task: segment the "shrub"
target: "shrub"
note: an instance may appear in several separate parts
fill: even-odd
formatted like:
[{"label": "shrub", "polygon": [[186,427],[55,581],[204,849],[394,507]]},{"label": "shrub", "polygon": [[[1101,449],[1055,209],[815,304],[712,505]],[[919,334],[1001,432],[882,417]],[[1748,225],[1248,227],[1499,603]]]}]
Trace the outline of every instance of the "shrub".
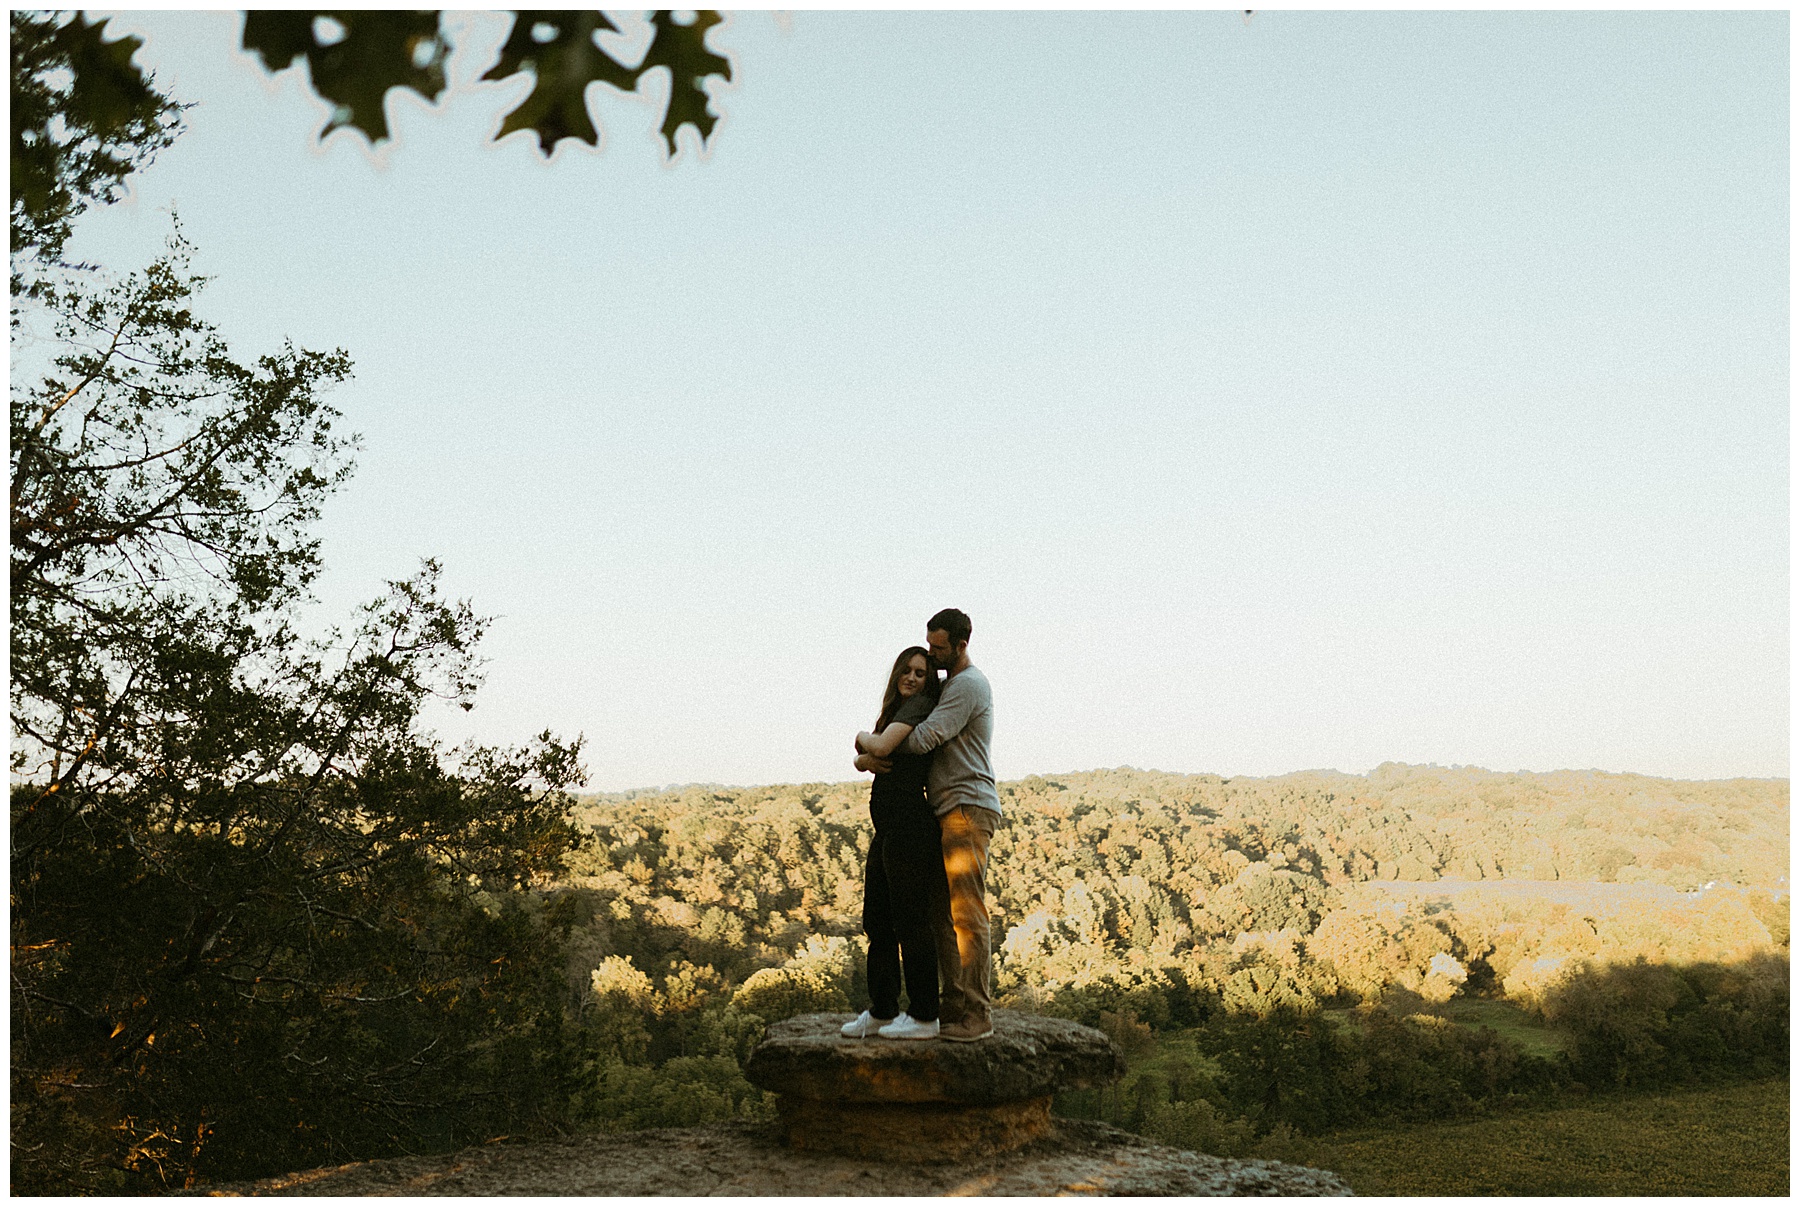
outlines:
[{"label": "shrub", "polygon": [[1200,1100],[1158,1103],[1147,1112],[1142,1127],[1143,1134],[1164,1144],[1220,1157],[1236,1157],[1250,1154],[1257,1143],[1255,1128],[1247,1118],[1230,1116],[1210,1101]]},{"label": "shrub", "polygon": [[605,1130],[620,1131],[654,1127],[686,1127],[737,1119],[768,1118],[772,1112],[765,1093],[746,1082],[735,1059],[715,1056],[669,1059],[659,1069],[611,1061],[601,1066],[588,1110]]},{"label": "shrub", "polygon": [[1307,1132],[1339,1124],[1357,1114],[1357,1097],[1362,1079],[1350,1040],[1321,1016],[1279,1008],[1260,1018],[1226,1017],[1211,1022],[1199,1031],[1201,1050],[1213,1057],[1221,1068],[1226,1106],[1252,1120],[1262,1132],[1282,1121]]},{"label": "shrub", "polygon": [[1358,1066],[1362,1073],[1358,1106],[1366,1115],[1426,1119],[1465,1115],[1512,1098],[1539,1094],[1554,1085],[1556,1071],[1549,1061],[1527,1055],[1519,1045],[1486,1027],[1472,1031],[1431,1015],[1400,1017],[1382,1008],[1359,1013],[1353,1039]]},{"label": "shrub", "polygon": [[813,1012],[842,1012],[850,1010],[850,1002],[843,989],[818,968],[789,966],[778,969],[762,969],[752,974],[732,997],[732,1007],[740,1012],[757,1015],[766,1020],[773,1021]]},{"label": "shrub", "polygon": [[1543,1013],[1550,1022],[1568,1034],[1571,1072],[1591,1086],[1655,1086],[1708,1077],[1785,1075],[1789,1064],[1788,963],[1785,957],[1766,952],[1736,964],[1657,965],[1642,960],[1582,970],[1546,996]]}]

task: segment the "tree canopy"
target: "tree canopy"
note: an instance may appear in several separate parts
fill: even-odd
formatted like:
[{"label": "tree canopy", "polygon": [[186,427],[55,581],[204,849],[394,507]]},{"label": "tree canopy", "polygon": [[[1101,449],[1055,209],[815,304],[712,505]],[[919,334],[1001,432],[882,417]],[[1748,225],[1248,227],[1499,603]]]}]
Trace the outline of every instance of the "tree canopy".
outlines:
[{"label": "tree canopy", "polygon": [[[143,41],[135,37],[105,38],[105,23],[85,13],[11,13],[11,247],[14,252],[59,257],[74,219],[92,203],[117,199],[129,174],[145,166],[181,131],[181,110],[133,60]],[[704,145],[718,121],[705,87],[708,78],[732,79],[732,62],[706,46],[706,34],[724,19],[714,10],[697,10],[684,24],[671,9],[651,13],[652,37],[640,60],[629,66],[610,55],[598,37],[619,27],[602,11],[514,10],[509,36],[483,81],[530,76],[532,91],[506,116],[495,138],[531,130],[546,157],[566,138],[598,146],[599,134],[588,108],[586,89],[595,82],[632,94],[652,71],[667,70],[670,88],[660,129],[671,156],[682,126],[694,127]],[[240,44],[274,74],[304,61],[312,90],[334,108],[318,136],[355,128],[373,145],[391,138],[384,105],[389,91],[403,87],[434,103],[447,89],[447,63],[456,52],[439,10],[246,11]]]},{"label": "tree canopy", "polygon": [[351,371],[345,354],[289,348],[244,363],[197,311],[199,288],[178,235],[162,260],[116,281],[83,269],[40,282],[34,301],[52,317],[52,361],[39,376],[16,362],[11,407],[11,809],[14,1186],[115,1191],[185,1184],[200,1160],[257,1161],[278,1150],[301,1163],[437,1135],[471,1137],[539,1101],[567,1102],[568,1053],[559,1070],[536,1062],[558,1048],[563,1005],[553,939],[529,894],[575,840],[562,790],[579,779],[578,745],[544,736],[527,750],[443,749],[415,721],[430,695],[466,702],[479,680],[476,646],[485,624],[466,603],[441,598],[435,562],[367,604],[348,631],[304,639],[295,613],[320,565],[310,526],[330,489],[348,473],[350,448],[321,394]]},{"label": "tree canopy", "polygon": [[[732,79],[731,61],[706,47],[706,32],[724,19],[714,10],[698,10],[684,23],[669,9],[651,13],[652,38],[640,61],[630,67],[611,56],[598,36],[619,30],[603,11],[514,10],[512,28],[495,64],[480,77],[489,82],[526,74],[533,78],[532,91],[505,118],[495,139],[523,130],[533,131],[546,157],[565,138],[597,145],[599,136],[588,109],[586,89],[597,82],[626,93],[638,91],[644,75],[661,68],[669,73],[670,91],[661,128],[670,155],[676,153],[678,129],[691,124],[705,143],[717,120],[704,86],[708,78]],[[246,12],[241,46],[258,54],[269,72],[279,72],[304,58],[314,91],[335,107],[320,136],[344,127],[359,129],[372,144],[390,137],[383,104],[389,90],[404,87],[433,102],[446,88],[446,62],[455,51],[438,10],[325,11],[259,10]]]},{"label": "tree canopy", "polygon": [[159,92],[131,60],[142,43],[137,38],[103,39],[103,24],[78,13],[66,19],[44,13],[11,12],[11,248],[15,254],[36,251],[55,258],[70,234],[72,220],[94,202],[110,202],[121,194],[126,176],[146,164],[180,132],[180,106]]},{"label": "tree canopy", "polygon": [[534,892],[579,837],[567,822],[567,788],[580,781],[579,744],[544,735],[522,749],[444,748],[417,721],[431,696],[467,703],[478,684],[482,617],[440,593],[436,562],[392,583],[342,630],[305,637],[299,615],[322,562],[312,527],[355,452],[325,394],[352,372],[347,353],[291,347],[245,359],[209,321],[178,224],[164,255],[137,273],[62,262],[61,248],[84,205],[114,199],[124,176],[172,138],[178,111],[129,66],[131,44],[103,42],[95,25],[13,14],[15,90],[40,108],[15,115],[15,169],[45,186],[14,201],[10,446],[12,1186],[22,1192],[125,1192],[189,1185],[200,1168],[259,1168],[487,1137],[529,1118],[547,1124],[568,1113],[582,1065],[560,970],[560,924]]}]

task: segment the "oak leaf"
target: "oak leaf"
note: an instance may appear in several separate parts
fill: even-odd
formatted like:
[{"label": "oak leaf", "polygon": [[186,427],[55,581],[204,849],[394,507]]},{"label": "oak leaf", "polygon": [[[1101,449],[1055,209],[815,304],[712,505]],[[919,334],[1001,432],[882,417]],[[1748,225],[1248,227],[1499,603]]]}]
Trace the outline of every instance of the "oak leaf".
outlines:
[{"label": "oak leaf", "polygon": [[373,145],[391,137],[384,112],[384,98],[391,88],[406,87],[434,102],[446,88],[445,60],[452,49],[435,10],[368,10],[360,11],[247,11],[242,39],[243,50],[257,53],[270,73],[281,71],[303,56],[308,62],[313,90],[336,108],[320,134],[321,139],[344,125],[360,130]]}]

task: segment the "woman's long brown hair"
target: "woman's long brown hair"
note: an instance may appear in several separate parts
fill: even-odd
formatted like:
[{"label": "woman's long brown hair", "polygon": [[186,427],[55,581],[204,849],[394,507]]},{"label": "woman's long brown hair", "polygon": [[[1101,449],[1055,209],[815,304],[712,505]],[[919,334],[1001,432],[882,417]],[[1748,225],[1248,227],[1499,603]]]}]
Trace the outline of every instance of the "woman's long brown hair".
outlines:
[{"label": "woman's long brown hair", "polygon": [[922,655],[926,659],[928,671],[926,682],[920,689],[934,702],[940,690],[941,684],[932,666],[929,651],[923,647],[911,646],[902,651],[895,661],[886,687],[878,720],[873,732],[879,734],[892,719],[901,702],[898,685],[909,661],[914,655]]}]

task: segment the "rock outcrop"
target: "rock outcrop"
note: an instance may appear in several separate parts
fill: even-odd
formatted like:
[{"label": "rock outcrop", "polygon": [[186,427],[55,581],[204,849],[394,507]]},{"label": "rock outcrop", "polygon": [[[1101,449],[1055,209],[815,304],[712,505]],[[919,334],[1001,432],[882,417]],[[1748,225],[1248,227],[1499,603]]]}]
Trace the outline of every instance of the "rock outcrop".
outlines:
[{"label": "rock outcrop", "polygon": [[371,1161],[190,1192],[219,1195],[481,1195],[779,1196],[1346,1195],[1349,1189],[1332,1173],[1274,1162],[1221,1159],[1159,1145],[1102,1123],[1054,1118],[1048,1109],[1057,1090],[1108,1083],[1123,1072],[1123,1058],[1103,1033],[1071,1022],[996,1010],[994,1036],[977,1042],[846,1040],[837,1031],[848,1015],[809,1015],[773,1024],[747,1064],[749,1080],[778,1094],[779,1124],[744,1123],[580,1136],[552,1142],[489,1145],[449,1155]]},{"label": "rock outcrop", "polygon": [[1351,1193],[1335,1174],[1269,1161],[1226,1160],[1162,1146],[1100,1123],[1055,1118],[1049,1133],[1021,1149],[964,1163],[912,1165],[798,1151],[784,1147],[776,1127],[735,1124],[576,1137],[554,1142],[490,1145],[449,1155],[372,1161],[186,1193],[235,1195],[411,1196],[446,1195],[809,1196],[1319,1196]]},{"label": "rock outcrop", "polygon": [[1051,1130],[1051,1098],[1059,1091],[1109,1083],[1125,1072],[1123,1057],[1103,1032],[1069,1021],[997,1009],[992,1036],[973,1043],[844,1038],[838,1030],[850,1015],[810,1014],[773,1023],[747,1063],[744,1075],[754,1084],[776,1093],[786,1143],[798,1150],[835,1153],[868,1159],[913,1162],[959,1161],[1021,1147]]}]

